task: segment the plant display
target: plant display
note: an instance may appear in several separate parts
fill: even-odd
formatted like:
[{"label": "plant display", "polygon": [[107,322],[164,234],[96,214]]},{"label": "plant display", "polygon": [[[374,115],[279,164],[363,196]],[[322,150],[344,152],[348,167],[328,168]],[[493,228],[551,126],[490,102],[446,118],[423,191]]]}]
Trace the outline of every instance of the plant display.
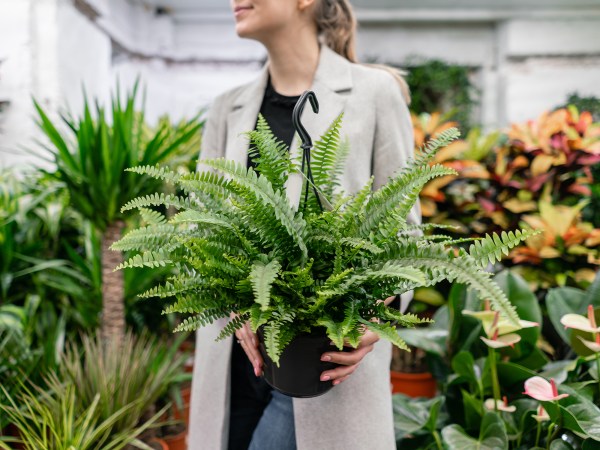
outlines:
[{"label": "plant display", "polygon": [[109,340],[104,343],[100,337],[92,338],[84,335],[80,349],[69,344],[57,372],[58,380],[73,386],[77,394],[75,404],[78,410],[83,410],[95,403],[96,415],[100,420],[107,420],[123,408],[127,408],[127,413],[111,423],[111,433],[115,434],[132,429],[142,422],[148,412],[152,412],[157,401],[167,395],[170,389],[182,381],[184,377],[184,364],[187,357],[177,352],[180,343],[186,337],[182,334],[177,341],[169,345],[149,336],[136,336],[127,332],[122,341]]},{"label": "plant display", "polygon": [[63,385],[55,378],[50,381],[50,390],[46,391],[40,388],[23,388],[22,393],[15,399],[10,398],[9,406],[0,406],[0,410],[16,428],[20,438],[0,437],[0,448],[7,450],[15,448],[7,444],[19,444],[21,448],[28,450],[50,449],[55,450],[115,450],[122,449],[130,445],[134,447],[147,450],[149,447],[136,438],[153,424],[164,411],[160,411],[143,423],[117,432],[114,429],[116,422],[125,420],[140,400],[125,405],[114,411],[107,417],[103,418],[100,412],[101,393],[95,394],[91,402],[82,408],[79,407],[76,388],[69,384]]},{"label": "plant display", "polygon": [[[514,249],[507,260],[506,265],[520,265],[521,273],[533,284],[543,289],[558,285],[571,284],[584,286],[592,281],[599,262],[598,236],[600,231],[583,219],[582,212],[594,187],[591,169],[600,162],[600,125],[593,123],[591,115],[571,107],[540,115],[536,121],[513,125],[505,137],[497,133],[482,137],[477,130],[473,130],[465,141],[458,142],[452,151],[441,154],[438,163],[456,170],[458,175],[434,180],[424,187],[422,195],[423,214],[435,222],[456,226],[455,235],[477,236],[521,226],[545,229],[544,234],[529,239],[527,248]],[[423,129],[422,120],[415,120],[415,129]],[[436,128],[443,129],[448,125],[437,123]]]},{"label": "plant display", "polygon": [[123,278],[121,273],[114,273],[112,269],[122,261],[120,253],[108,251],[109,246],[121,236],[126,216],[118,210],[122,204],[140,195],[156,191],[161,185],[148,177],[140,178],[124,170],[139,165],[164,163],[183,146],[197,137],[201,126],[196,117],[174,128],[163,121],[150,133],[143,114],[135,109],[137,90],[137,83],[122,106],[118,90],[112,101],[111,118],[112,124],[108,122],[106,110],[97,104],[94,113],[86,99],[82,117],[75,119],[63,116],[62,120],[69,131],[62,133],[38,104],[34,103],[40,118],[38,124],[52,144],[48,148],[56,166],[55,176],[66,185],[72,206],[102,234],[102,296],[103,300],[102,333],[106,338],[122,339],[125,329]]},{"label": "plant display", "polygon": [[[221,338],[232,334],[248,320],[254,331],[263,326],[267,352],[276,364],[283,349],[296,335],[321,328],[340,350],[346,340],[355,347],[366,328],[402,347],[406,347],[390,322],[409,327],[421,321],[414,316],[401,314],[379,301],[392,295],[447,279],[465,282],[481,292],[506,319],[517,323],[516,313],[502,292],[481,267],[519,243],[529,233],[505,234],[486,238],[474,244],[468,252],[455,248],[453,239],[441,236],[415,236],[413,231],[426,228],[408,224],[406,219],[423,185],[430,179],[454,173],[451,169],[428,163],[439,149],[457,138],[457,130],[449,130],[427,144],[418,158],[374,193],[370,182],[356,196],[336,193],[346,149],[339,145],[340,116],[316,144],[311,156],[314,189],[305,195],[296,211],[286,196],[285,185],[290,173],[302,173],[298,163],[292,160],[286,147],[275,139],[264,119],[260,118],[256,131],[248,132],[257,169],[223,159],[204,160],[201,164],[210,169],[183,176],[162,168],[147,166],[130,169],[135,172],[171,182],[189,194],[185,197],[155,194],[138,198],[123,206],[125,212],[137,207],[149,225],[130,232],[112,247],[117,250],[143,252],[123,263],[119,268],[174,265],[179,272],[167,282],[148,291],[144,297],[175,297],[176,301],[164,311],[191,313],[178,330],[192,330],[233,312],[239,315],[222,330]],[[181,211],[169,220],[149,206],[176,206]],[[318,203],[326,205],[322,212]]]},{"label": "plant display", "polygon": [[469,129],[472,120],[471,113],[478,101],[479,94],[470,79],[470,67],[455,65],[439,60],[433,60],[424,62],[408,60],[405,65],[409,67],[407,79],[411,94],[410,110],[419,113],[426,111],[441,111],[454,117],[463,129]]},{"label": "plant display", "polygon": [[[459,449],[492,448],[515,449],[596,448],[600,443],[600,407],[600,387],[597,367],[600,355],[597,343],[600,330],[596,325],[600,303],[600,275],[587,291],[566,287],[549,290],[547,302],[551,324],[573,350],[564,360],[549,361],[541,350],[540,331],[543,319],[538,301],[523,278],[513,271],[503,271],[494,278],[515,307],[520,318],[518,324],[510,323],[488,309],[485,301],[483,311],[477,294],[458,284],[453,288],[447,306],[439,310],[435,317],[435,328],[398,331],[411,344],[421,345],[436,362],[437,373],[443,387],[441,395],[431,400],[408,404],[404,396],[393,398],[399,448],[446,448]],[[447,336],[439,332],[447,330]]]}]

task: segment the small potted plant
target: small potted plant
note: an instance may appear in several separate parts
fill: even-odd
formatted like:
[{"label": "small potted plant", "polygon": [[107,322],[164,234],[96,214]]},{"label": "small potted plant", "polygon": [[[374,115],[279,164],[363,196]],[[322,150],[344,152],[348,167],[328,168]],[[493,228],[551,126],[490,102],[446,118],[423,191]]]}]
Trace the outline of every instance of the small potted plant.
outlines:
[{"label": "small potted plant", "polygon": [[[165,168],[145,166],[130,170],[164,180],[183,190],[187,196],[156,194],[138,198],[124,205],[123,210],[139,208],[148,225],[130,232],[114,245],[114,249],[141,252],[117,268],[174,265],[178,273],[165,283],[146,292],[143,297],[175,297],[175,302],[164,311],[190,313],[177,330],[193,330],[235,312],[236,317],[228,322],[218,338],[230,336],[247,321],[259,335],[264,353],[266,380],[284,393],[295,396],[317,396],[332,387],[331,382],[318,381],[323,368],[319,356],[331,343],[340,350],[347,344],[356,347],[366,329],[404,349],[408,348],[396,331],[395,325],[412,326],[423,321],[412,314],[403,314],[385,304],[382,299],[445,279],[466,283],[473,287],[510,321],[518,321],[514,308],[482,268],[517,244],[531,233],[519,232],[484,238],[468,250],[458,249],[450,238],[425,235],[417,231],[427,227],[407,223],[407,217],[425,183],[435,177],[453,174],[454,170],[438,165],[428,166],[436,151],[458,137],[457,129],[447,130],[425,146],[419,156],[376,192],[370,183],[354,195],[345,195],[338,190],[347,147],[340,144],[340,116],[310,152],[313,143],[297,119],[307,98],[317,105],[312,93],[304,93],[293,113],[304,151],[302,163],[293,159],[285,145],[276,140],[264,119],[260,117],[256,130],[248,133],[255,169],[221,158],[201,161],[205,170],[192,174],[180,175]],[[291,174],[302,174],[305,191],[296,209],[286,196],[286,182]],[[147,209],[154,206],[173,206],[180,211],[169,220],[157,211]]]}]

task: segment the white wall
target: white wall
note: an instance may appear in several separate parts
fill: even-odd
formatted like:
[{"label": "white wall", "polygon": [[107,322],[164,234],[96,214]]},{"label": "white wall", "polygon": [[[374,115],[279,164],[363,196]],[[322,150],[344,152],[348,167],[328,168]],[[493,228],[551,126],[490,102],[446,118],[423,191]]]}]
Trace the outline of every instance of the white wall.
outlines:
[{"label": "white wall", "polygon": [[[31,160],[19,147],[23,145],[31,146],[36,134],[30,95],[34,95],[51,112],[67,107],[78,112],[82,101],[81,85],[85,85],[88,94],[106,101],[118,78],[123,86],[130,86],[139,75],[146,90],[148,118],[152,120],[167,112],[175,119],[195,114],[221,92],[253,78],[265,57],[265,52],[259,44],[237,38],[227,2],[221,0],[78,0],[91,6],[90,20],[73,6],[73,0],[0,0],[0,101],[9,100],[10,104],[0,115],[0,165],[30,164]],[[600,0],[452,0],[355,0],[360,21],[358,47],[360,58],[402,64],[414,59],[437,58],[471,67],[482,96],[476,119],[490,129],[535,117],[543,111],[564,102],[569,93],[600,96]],[[156,15],[151,4],[170,6],[171,14]]]}]

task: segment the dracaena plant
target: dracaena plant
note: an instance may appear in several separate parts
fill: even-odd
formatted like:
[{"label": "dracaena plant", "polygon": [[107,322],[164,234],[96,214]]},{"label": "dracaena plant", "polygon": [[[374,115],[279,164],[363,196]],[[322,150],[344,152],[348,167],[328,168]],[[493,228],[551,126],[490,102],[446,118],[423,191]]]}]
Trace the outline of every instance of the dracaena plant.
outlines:
[{"label": "dracaena plant", "polygon": [[[457,242],[443,235],[426,236],[418,231],[432,227],[409,224],[407,218],[424,184],[433,178],[453,174],[454,170],[438,165],[429,165],[436,152],[459,137],[456,129],[447,130],[426,145],[418,156],[376,192],[372,190],[372,180],[353,196],[340,192],[339,187],[347,147],[340,144],[340,116],[312,149],[312,174],[314,186],[295,209],[286,196],[286,183],[291,173],[301,173],[300,163],[290,157],[288,149],[273,136],[262,116],[256,130],[248,133],[256,168],[221,158],[201,161],[205,170],[183,176],[160,167],[137,167],[133,171],[173,183],[187,194],[182,197],[156,194],[138,198],[126,204],[124,210],[139,209],[148,225],[130,232],[112,247],[117,250],[137,250],[141,253],[123,263],[119,268],[174,265],[179,272],[167,282],[149,290],[143,297],[175,297],[175,302],[164,311],[192,314],[177,329],[192,330],[235,312],[238,317],[228,322],[218,338],[225,338],[249,320],[253,331],[263,326],[267,352],[276,364],[283,349],[296,335],[320,328],[341,349],[345,340],[356,347],[365,329],[371,330],[401,348],[405,348],[392,323],[408,326],[421,322],[418,318],[387,307],[380,299],[445,279],[462,282],[471,286],[510,322],[519,321],[514,309],[483,267],[520,242],[529,232],[506,233],[487,237],[473,244],[469,251],[457,248]],[[168,220],[150,206],[174,206],[180,212]]]}]

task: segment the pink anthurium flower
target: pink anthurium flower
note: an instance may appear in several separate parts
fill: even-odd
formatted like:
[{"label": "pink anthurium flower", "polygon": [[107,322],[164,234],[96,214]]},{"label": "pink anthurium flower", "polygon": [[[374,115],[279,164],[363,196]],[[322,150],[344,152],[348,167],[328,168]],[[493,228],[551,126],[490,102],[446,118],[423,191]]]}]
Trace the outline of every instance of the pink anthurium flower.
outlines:
[{"label": "pink anthurium flower", "polygon": [[578,336],[578,337],[583,344],[589,349],[595,353],[600,353],[600,333],[596,333],[595,336],[595,341],[589,341],[584,339],[580,336]]},{"label": "pink anthurium flower", "polygon": [[499,335],[504,335],[524,328],[528,328],[540,325],[538,323],[524,320],[519,320],[519,326],[515,325],[503,317],[501,317],[497,311],[486,310],[482,311],[475,311],[463,310],[462,313],[479,319],[482,323],[484,330],[488,337],[491,337],[497,328]]},{"label": "pink anthurium flower", "polygon": [[538,413],[531,416],[539,423],[550,420],[550,416],[549,415],[543,407],[542,405],[539,405],[537,412]]},{"label": "pink anthurium flower", "polygon": [[588,305],[587,319],[585,316],[574,314],[567,314],[562,317],[560,321],[566,329],[571,328],[591,333],[600,333],[600,327],[597,326],[595,318],[594,309],[592,305]]},{"label": "pink anthurium flower", "polygon": [[502,400],[498,400],[496,401],[492,398],[487,399],[484,403],[485,408],[490,411],[495,411],[495,410],[507,412],[511,413],[516,411],[516,406],[509,406],[506,395]]},{"label": "pink anthurium flower", "polygon": [[508,334],[500,336],[498,334],[498,329],[490,339],[482,337],[479,338],[489,347],[496,349],[507,347],[515,348],[513,346],[521,340],[521,336],[514,334]]},{"label": "pink anthurium flower", "polygon": [[549,383],[545,378],[535,376],[525,381],[525,394],[539,401],[555,401],[569,396],[569,394],[559,394],[554,379],[551,379]]}]

